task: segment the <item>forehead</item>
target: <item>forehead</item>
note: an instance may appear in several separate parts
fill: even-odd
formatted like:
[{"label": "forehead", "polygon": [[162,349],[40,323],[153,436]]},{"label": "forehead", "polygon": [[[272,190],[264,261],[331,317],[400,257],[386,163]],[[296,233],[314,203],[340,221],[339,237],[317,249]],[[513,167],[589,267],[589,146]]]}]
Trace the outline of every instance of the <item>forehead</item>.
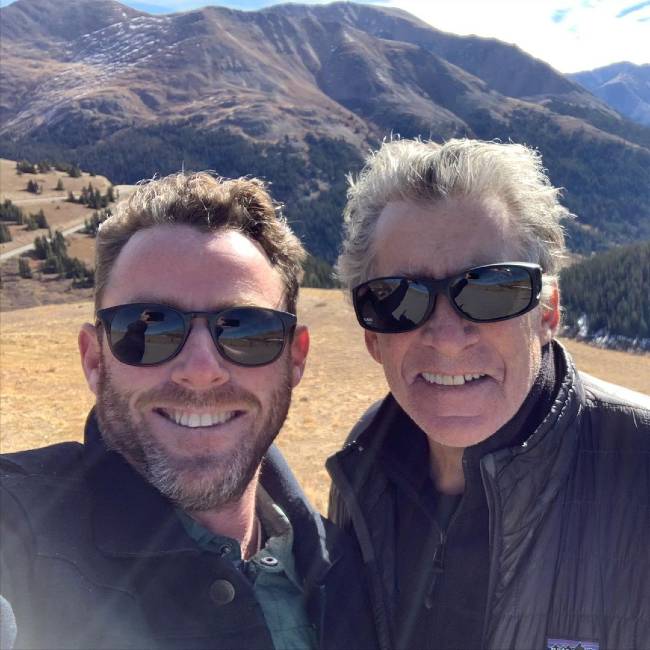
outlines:
[{"label": "forehead", "polygon": [[187,309],[200,310],[235,304],[253,304],[272,307],[281,307],[284,292],[282,280],[259,245],[237,231],[227,230],[206,233],[186,225],[164,225],[145,229],[134,234],[120,252],[111,271],[102,302],[103,307],[134,301],[148,301],[165,302]]},{"label": "forehead", "polygon": [[520,256],[510,217],[504,203],[497,199],[486,199],[480,200],[468,197],[442,199],[434,203],[407,201],[394,201],[387,204],[380,214],[373,237],[373,275],[404,274],[443,277],[476,265],[502,261],[513,261]]}]

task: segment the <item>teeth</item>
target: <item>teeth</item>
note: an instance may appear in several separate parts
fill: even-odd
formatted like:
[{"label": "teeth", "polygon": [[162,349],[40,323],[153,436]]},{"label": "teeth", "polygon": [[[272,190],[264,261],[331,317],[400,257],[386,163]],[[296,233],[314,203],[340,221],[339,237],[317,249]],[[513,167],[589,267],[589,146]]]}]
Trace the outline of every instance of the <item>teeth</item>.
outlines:
[{"label": "teeth", "polygon": [[200,414],[192,412],[178,411],[172,411],[168,412],[164,411],[165,415],[177,424],[181,426],[192,428],[207,427],[225,423],[234,417],[234,411],[225,412],[207,413]]},{"label": "teeth", "polygon": [[420,374],[426,382],[439,385],[451,386],[452,385],[462,385],[466,383],[485,376],[482,374],[449,375],[433,374],[424,372]]}]

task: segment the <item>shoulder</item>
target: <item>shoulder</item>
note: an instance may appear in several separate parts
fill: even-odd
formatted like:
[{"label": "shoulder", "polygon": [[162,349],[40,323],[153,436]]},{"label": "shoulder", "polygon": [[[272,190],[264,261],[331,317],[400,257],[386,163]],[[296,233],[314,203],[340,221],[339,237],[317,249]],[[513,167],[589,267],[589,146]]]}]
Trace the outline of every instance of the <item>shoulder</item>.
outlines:
[{"label": "shoulder", "polygon": [[584,404],[591,417],[617,427],[621,433],[627,428],[644,433],[650,444],[650,397],[623,387],[605,381],[581,372],[579,375],[583,390]]},{"label": "shoulder", "polygon": [[603,380],[580,371],[579,375],[583,385],[587,399],[602,406],[623,409],[637,409],[650,411],[650,396],[646,395],[612,383]]},{"label": "shoulder", "polygon": [[13,478],[34,476],[61,478],[68,476],[78,468],[81,462],[83,447],[79,442],[66,442],[42,448],[12,453],[0,454],[0,476],[3,480]]},{"label": "shoulder", "polygon": [[[581,466],[588,467],[590,472],[599,471],[600,482],[611,486],[614,477],[620,477],[622,487],[632,482],[637,486],[650,479],[650,418],[649,397],[580,373],[575,382],[579,398],[579,409],[576,421],[578,437],[578,449]],[[640,492],[645,494],[647,490],[642,487]]]},{"label": "shoulder", "polygon": [[5,526],[14,517],[24,517],[33,521],[42,519],[45,514],[59,512],[75,500],[72,496],[85,491],[83,480],[82,444],[70,442],[33,450],[0,455],[0,491],[2,495],[2,519]]}]

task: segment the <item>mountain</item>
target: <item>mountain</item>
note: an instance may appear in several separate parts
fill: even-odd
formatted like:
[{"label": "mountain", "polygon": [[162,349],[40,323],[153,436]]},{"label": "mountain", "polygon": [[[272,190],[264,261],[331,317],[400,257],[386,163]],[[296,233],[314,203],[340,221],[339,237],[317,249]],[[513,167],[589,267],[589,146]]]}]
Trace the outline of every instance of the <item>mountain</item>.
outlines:
[{"label": "mountain", "polygon": [[650,64],[638,65],[627,62],[621,62],[589,71],[575,73],[567,75],[580,84],[620,113],[630,119],[646,126],[650,126]]},{"label": "mountain", "polygon": [[128,182],[181,169],[211,168],[226,176],[254,174],[271,180],[273,194],[287,205],[286,212],[313,254],[332,262],[339,246],[346,171],[358,169],[367,150],[391,134],[439,139],[461,136],[519,141],[540,148],[554,184],[566,187],[565,204],[581,218],[569,225],[572,248],[587,252],[650,237],[650,129],[630,122],[578,84],[513,46],[491,39],[455,36],[437,30],[401,10],[342,2],[328,5],[279,5],[250,13],[217,7],[160,16],[128,8],[113,0],[19,0],[1,10],[0,155],[17,159],[66,159],[110,177],[114,183]]}]

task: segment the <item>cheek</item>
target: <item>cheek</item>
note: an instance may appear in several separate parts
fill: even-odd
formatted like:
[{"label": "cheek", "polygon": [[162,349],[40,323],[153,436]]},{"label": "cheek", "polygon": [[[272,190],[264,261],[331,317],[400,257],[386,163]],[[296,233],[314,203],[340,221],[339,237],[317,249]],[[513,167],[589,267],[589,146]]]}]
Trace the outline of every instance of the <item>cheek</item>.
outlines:
[{"label": "cheek", "polygon": [[103,365],[105,370],[104,375],[105,381],[109,382],[112,388],[128,405],[132,409],[137,398],[144,392],[162,385],[165,381],[159,368],[138,368],[121,363],[109,357],[105,356],[103,360]]},{"label": "cheek", "polygon": [[384,335],[379,337],[378,344],[378,349],[386,377],[394,376],[395,377],[399,376],[402,367],[405,361],[408,361],[409,353],[411,349],[407,335],[402,334],[398,335]]},{"label": "cheek", "polygon": [[539,371],[541,360],[541,347],[542,343],[534,327],[533,319],[527,316],[522,319],[516,319],[521,322],[513,321],[512,327],[503,330],[500,337],[500,348],[511,384],[510,389],[515,392],[522,392],[526,394]]}]

